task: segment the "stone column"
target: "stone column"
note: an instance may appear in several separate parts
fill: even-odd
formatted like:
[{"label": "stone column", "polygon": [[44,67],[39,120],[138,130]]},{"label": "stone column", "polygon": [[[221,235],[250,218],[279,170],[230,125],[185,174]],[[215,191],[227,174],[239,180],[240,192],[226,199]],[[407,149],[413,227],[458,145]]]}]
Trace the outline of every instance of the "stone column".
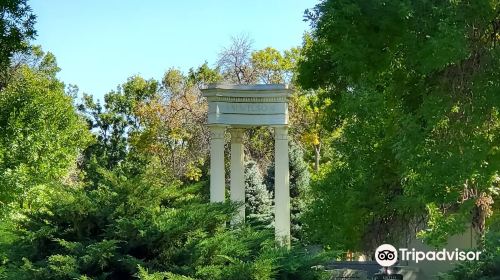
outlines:
[{"label": "stone column", "polygon": [[276,240],[284,246],[290,246],[290,201],[289,178],[289,168],[288,145],[288,128],[285,126],[279,126],[274,128],[275,134],[275,232]]},{"label": "stone column", "polygon": [[209,125],[210,131],[210,202],[223,202],[225,199],[225,178],[224,155],[224,137],[225,127],[220,125]]},{"label": "stone column", "polygon": [[235,217],[231,224],[234,224],[244,222],[245,218],[245,193],[244,170],[244,153],[242,140],[244,133],[244,129],[230,129],[231,137],[231,157],[230,186],[230,199],[234,202],[238,202],[243,204],[239,209],[238,213]]}]

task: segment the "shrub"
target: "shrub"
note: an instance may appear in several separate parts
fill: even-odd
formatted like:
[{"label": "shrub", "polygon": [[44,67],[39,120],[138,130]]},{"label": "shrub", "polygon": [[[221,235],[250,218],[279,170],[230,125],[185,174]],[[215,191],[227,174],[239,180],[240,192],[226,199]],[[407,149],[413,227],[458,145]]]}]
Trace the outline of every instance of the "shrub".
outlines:
[{"label": "shrub", "polygon": [[500,280],[500,221],[497,216],[496,221],[489,229],[484,238],[480,257],[479,261],[462,262],[449,272],[440,276],[440,279],[445,280]]},{"label": "shrub", "polygon": [[231,203],[207,203],[203,191],[204,183],[186,186],[175,183],[165,184],[142,176],[128,178],[119,172],[102,171],[102,179],[96,188],[93,183],[81,186],[53,186],[48,201],[43,207],[26,211],[13,229],[16,239],[10,246],[0,275],[0,279],[111,279],[315,279],[321,276],[320,272],[311,270],[311,266],[320,259],[298,248],[290,251],[275,246],[272,229],[257,230],[247,225],[231,229],[225,226],[237,209]]},{"label": "shrub", "polygon": [[272,196],[263,182],[263,177],[255,161],[248,161],[245,165],[245,191],[246,201],[245,205],[249,223],[258,226],[268,227],[272,224],[273,218]]}]

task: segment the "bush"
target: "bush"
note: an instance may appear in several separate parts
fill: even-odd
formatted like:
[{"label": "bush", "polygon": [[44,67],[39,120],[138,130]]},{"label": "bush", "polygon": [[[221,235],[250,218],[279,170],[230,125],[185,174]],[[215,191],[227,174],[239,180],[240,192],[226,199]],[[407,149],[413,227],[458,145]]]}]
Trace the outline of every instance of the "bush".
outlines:
[{"label": "bush", "polygon": [[496,223],[491,226],[486,234],[484,239],[482,252],[479,261],[461,263],[449,272],[440,276],[440,279],[445,280],[500,280],[500,220],[497,220]]},{"label": "bush", "polygon": [[148,179],[143,175],[131,179],[118,172],[101,171],[103,178],[96,188],[93,184],[81,186],[53,186],[47,203],[42,207],[25,211],[12,230],[17,238],[10,245],[0,272],[0,279],[138,279],[318,279],[322,273],[310,269],[319,259],[301,249],[288,250],[276,247],[272,230],[259,230],[246,226],[230,229],[225,225],[236,211],[236,207],[229,203],[209,204],[201,190],[205,187],[203,183],[187,186],[174,183],[167,185],[159,181]]},{"label": "bush", "polygon": [[246,213],[248,217],[248,222],[253,225],[258,226],[270,227],[273,221],[273,217],[272,196],[263,182],[263,177],[255,161],[249,161],[245,163],[245,170],[244,174],[245,178]]}]

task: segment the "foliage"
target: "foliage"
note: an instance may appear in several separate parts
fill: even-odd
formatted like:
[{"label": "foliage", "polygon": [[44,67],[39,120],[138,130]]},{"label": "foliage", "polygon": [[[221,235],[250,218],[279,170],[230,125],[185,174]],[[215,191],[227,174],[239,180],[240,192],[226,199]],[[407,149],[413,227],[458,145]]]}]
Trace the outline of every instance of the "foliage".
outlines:
[{"label": "foliage", "polygon": [[132,279],[138,274],[141,279],[168,279],[173,276],[182,279],[244,279],[315,279],[317,273],[309,269],[313,264],[311,255],[301,250],[290,253],[281,249],[275,249],[272,232],[245,227],[229,230],[224,227],[235,211],[235,207],[229,204],[206,204],[206,195],[201,191],[203,184],[184,186],[174,184],[166,185],[161,178],[151,174],[130,178],[119,172],[102,171],[102,180],[96,189],[91,186],[54,186],[47,203],[34,211],[25,211],[15,230],[17,237],[16,246],[12,248],[2,276],[6,279]]},{"label": "foliage", "polygon": [[285,50],[283,54],[271,47],[268,47],[264,49],[255,51],[251,53],[251,64],[256,72],[260,82],[266,84],[282,84],[289,83],[293,77],[295,66],[300,50],[297,48],[292,48],[289,50]]},{"label": "foliage", "polygon": [[187,77],[180,71],[176,69],[169,69],[165,74],[162,81],[162,90],[156,93],[150,102],[143,103],[137,107],[136,114],[141,124],[144,129],[133,139],[133,144],[140,152],[145,154],[149,157],[157,157],[165,169],[169,170],[174,178],[186,181],[197,181],[201,179],[208,154],[208,129],[205,124],[206,122],[208,106],[206,100],[202,98],[200,88],[209,83],[216,81],[220,78],[216,71],[203,64],[196,71],[191,69]]},{"label": "foliage", "polygon": [[170,177],[186,181],[198,181],[202,177],[208,151],[208,132],[205,123],[207,108],[206,102],[201,96],[200,88],[209,83],[219,80],[220,76],[217,71],[209,68],[206,63],[195,70],[191,68],[187,77],[177,69],[169,69],[165,74],[161,82],[153,79],[146,80],[139,76],[130,77],[122,86],[106,95],[104,106],[95,102],[91,96],[84,95],[83,103],[79,106],[80,111],[86,115],[90,126],[96,133],[96,144],[88,148],[85,152],[83,167],[89,177],[94,175],[96,168],[101,167],[112,169],[127,162],[127,158],[133,157],[136,164],[131,166],[131,172],[139,172],[138,168],[146,164],[148,159],[155,158],[161,165],[157,167],[170,172]]},{"label": "foliage", "polygon": [[16,53],[22,52],[28,50],[28,41],[36,36],[36,31],[34,28],[36,17],[32,12],[31,7],[27,4],[27,0],[5,0],[0,3],[0,91],[8,83],[10,72],[9,71],[12,56]]},{"label": "foliage", "polygon": [[310,175],[308,165],[304,160],[303,151],[295,142],[291,142],[289,146],[289,176],[291,204],[291,228],[292,236],[296,242],[302,240],[302,227],[301,216],[305,209],[304,201],[310,186]]},{"label": "foliage", "polygon": [[[491,214],[493,201],[498,198],[500,159],[498,155],[500,122],[498,118],[500,81],[498,69],[500,65],[500,52],[498,47],[499,1],[383,1],[324,1],[306,14],[313,27],[312,38],[305,43],[304,57],[299,64],[299,83],[306,89],[326,89],[332,103],[325,109],[328,115],[327,128],[336,135],[332,144],[334,159],[313,186],[311,210],[308,216],[308,228],[317,239],[328,244],[340,246],[336,241],[351,249],[373,250],[372,242],[395,240],[413,225],[421,225],[423,215],[429,223],[420,236],[434,246],[441,244],[450,235],[459,233],[471,222],[479,232],[484,231],[487,219]],[[324,221],[326,216],[335,218]]]},{"label": "foliage", "polygon": [[129,138],[140,131],[140,126],[138,118],[135,113],[137,107],[144,102],[151,100],[153,95],[158,91],[158,83],[154,80],[146,80],[138,76],[132,76],[124,84],[115,91],[110,92],[104,96],[104,106],[94,100],[91,95],[84,94],[82,101],[78,106],[79,111],[85,116],[90,130],[94,132],[95,142],[83,152],[83,162],[80,164],[88,179],[93,181],[96,185],[99,180],[97,169],[101,168],[112,169],[117,167],[126,160],[128,156],[138,155],[133,153],[129,153],[131,147]]},{"label": "foliage", "polygon": [[272,165],[274,160],[274,133],[272,128],[266,127],[253,127],[255,128],[246,129],[245,133],[245,137],[243,139],[244,152],[246,156],[256,161],[262,174],[265,175],[270,165]]},{"label": "foliage", "polygon": [[188,78],[190,82],[195,84],[197,85],[199,89],[201,89],[207,85],[219,82],[222,80],[222,76],[218,68],[213,69],[209,67],[207,62],[206,62],[200,66],[196,69],[191,68],[189,71]]},{"label": "foliage", "polygon": [[[381,137],[382,133],[390,123],[385,121],[386,115],[385,104],[378,100],[378,96],[370,92],[364,94],[359,94],[356,101],[349,99],[346,104],[356,104],[358,111],[357,116],[359,120],[348,122],[340,128],[332,143],[334,151],[332,162],[324,166],[316,176],[311,186],[310,201],[304,218],[308,235],[312,240],[320,242],[341,250],[358,250],[368,253],[379,245],[381,241],[395,243],[401,237],[398,233],[405,233],[412,217],[424,212],[410,199],[405,198],[402,193],[401,187],[393,170],[396,162],[391,153],[391,143]],[[328,220],[324,217],[335,217]]]},{"label": "foliage", "polygon": [[[253,52],[249,38],[234,39],[232,46],[223,50],[219,58],[219,67],[212,69],[205,63],[185,74],[173,68],[168,70],[161,81],[134,76],[106,95],[102,104],[85,93],[81,104],[74,105],[70,95],[76,97],[79,88],[72,86],[64,93],[64,86],[55,76],[59,70],[52,54],[43,52],[40,47],[28,46],[26,41],[34,37],[33,23],[35,18],[24,0],[2,2],[0,67],[10,75],[0,83],[0,197],[3,204],[21,204],[0,220],[0,279],[284,279],[321,279],[323,272],[311,268],[332,255],[313,254],[303,247],[285,248],[277,247],[272,230],[268,228],[272,219],[272,198],[254,161],[247,164],[246,177],[249,224],[231,228],[225,226],[233,217],[237,206],[230,203],[208,203],[207,185],[205,181],[208,135],[206,127],[207,105],[199,90],[208,84],[228,80],[243,83],[262,81],[266,83],[292,82],[299,49],[295,48],[282,52],[271,48]],[[272,130],[260,128],[249,132],[249,148],[264,147],[257,153],[259,159],[272,158]],[[290,156],[292,185],[297,190],[308,184],[307,165],[303,162],[301,153],[294,150]]]},{"label": "foliage", "polygon": [[451,271],[440,276],[440,279],[445,280],[473,280],[477,279],[486,280],[496,280],[500,279],[500,222],[497,220],[495,224],[489,229],[485,236],[482,253],[481,253],[479,261],[468,262],[460,263]]},{"label": "foliage", "polygon": [[274,48],[268,47],[261,50],[253,50],[253,42],[247,35],[231,36],[231,44],[223,49],[219,54],[217,64],[225,81],[236,84],[245,84],[258,83],[271,84],[290,83],[293,79],[296,63],[299,57],[300,48],[293,48],[286,50],[282,53]]},{"label": "foliage", "polygon": [[295,93],[291,97],[289,110],[290,120],[290,133],[304,148],[305,158],[314,162],[313,169],[315,172],[319,172],[320,164],[328,162],[330,158],[328,145],[331,141],[331,137],[323,123],[327,120],[326,108],[331,105],[331,100],[323,90],[302,90],[297,88]]},{"label": "foliage", "polygon": [[35,59],[39,62],[31,67],[20,65],[9,84],[0,93],[0,207],[5,207],[11,202],[17,202],[22,206],[29,206],[31,202],[27,200],[30,192],[34,192],[31,197],[36,200],[43,188],[55,181],[61,181],[68,176],[69,172],[74,166],[77,156],[90,140],[89,134],[85,127],[84,122],[74,110],[72,98],[64,92],[64,85],[55,76],[58,69],[53,55],[49,53],[45,54],[38,48]]},{"label": "foliage", "polygon": [[245,201],[247,220],[250,224],[258,226],[268,227],[272,224],[273,220],[272,193],[269,192],[266,186],[263,182],[263,177],[255,161],[247,161],[245,165],[244,175],[245,179],[245,191],[246,203]]}]

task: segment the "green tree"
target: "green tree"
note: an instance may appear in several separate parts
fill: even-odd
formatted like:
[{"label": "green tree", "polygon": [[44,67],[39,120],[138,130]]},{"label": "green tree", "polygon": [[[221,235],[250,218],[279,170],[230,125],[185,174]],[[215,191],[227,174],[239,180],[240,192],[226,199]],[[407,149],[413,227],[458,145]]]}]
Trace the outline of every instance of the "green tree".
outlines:
[{"label": "green tree", "polygon": [[304,90],[296,89],[296,93],[292,95],[289,108],[290,124],[290,133],[304,148],[306,160],[313,162],[313,171],[318,172],[320,168],[320,164],[330,161],[329,149],[328,145],[330,142],[331,136],[327,128],[324,124],[327,120],[326,108],[331,104],[332,100],[326,96],[324,91],[320,90]]},{"label": "green tree", "polygon": [[34,28],[36,17],[32,12],[30,7],[27,3],[27,0],[7,0],[0,2],[0,91],[8,83],[10,76],[9,70],[11,62],[12,56],[16,53],[27,51],[29,47],[28,41],[36,36],[36,31]]},{"label": "green tree", "polygon": [[97,184],[98,169],[128,168],[130,172],[139,172],[138,168],[142,168],[149,163],[156,165],[160,173],[168,175],[162,171],[167,171],[169,177],[186,181],[197,181],[201,179],[208,154],[208,130],[204,124],[207,112],[206,100],[201,97],[200,89],[206,85],[220,80],[221,76],[217,69],[210,69],[206,63],[195,69],[190,69],[189,74],[185,75],[179,70],[172,68],[165,73],[161,81],[152,79],[146,80],[139,76],[131,77],[115,91],[106,94],[103,106],[89,95],[85,95],[79,109],[87,118],[89,125],[95,133],[96,143],[86,150],[82,166],[88,177],[92,177]]},{"label": "green tree", "polygon": [[244,173],[245,181],[245,195],[246,199],[245,204],[247,219],[250,224],[259,226],[270,227],[272,223],[273,219],[272,194],[268,190],[266,186],[263,182],[263,177],[255,161],[246,161]]},{"label": "green tree", "polygon": [[[105,95],[103,105],[95,101],[91,95],[84,94],[82,101],[78,106],[79,111],[85,116],[90,130],[92,130],[95,140],[83,153],[84,157],[80,164],[87,177],[97,183],[99,179],[97,170],[100,168],[111,169],[119,167],[123,163],[130,163],[125,159],[129,156],[133,157],[139,155],[136,153],[129,153],[129,150],[134,148],[131,144],[131,138],[138,134],[142,128],[138,117],[136,113],[137,108],[144,103],[150,101],[160,88],[158,82],[152,79],[146,80],[139,76],[132,76],[115,91],[112,91]],[[137,158],[136,162],[130,165],[131,171],[138,168],[144,164],[144,160]]]},{"label": "green tree", "polygon": [[[337,134],[332,146],[336,158],[314,187],[308,228],[321,240],[342,240],[352,248],[374,248],[370,242],[389,241],[408,229],[408,225],[424,215],[429,224],[419,235],[433,245],[443,244],[449,235],[460,232],[471,222],[480,233],[484,231],[487,218],[491,214],[493,201],[498,198],[500,159],[498,155],[500,122],[498,118],[500,79],[498,69],[500,62],[498,43],[499,1],[443,1],[439,2],[417,1],[350,1],[324,1],[305,14],[313,26],[312,42],[306,45],[299,69],[298,82],[306,89],[326,89],[333,102],[326,108],[329,130]],[[321,222],[325,215],[332,217],[331,221]]]},{"label": "green tree", "polygon": [[251,53],[251,63],[257,74],[260,82],[266,84],[274,84],[287,83],[291,82],[293,76],[293,72],[300,50],[297,48],[292,48],[284,52],[284,55],[274,48],[268,47],[264,49],[255,51]]},{"label": "green tree", "polygon": [[49,53],[45,54],[39,48],[35,60],[39,62],[31,67],[22,64],[16,71],[10,83],[0,91],[0,194],[1,208],[12,202],[18,202],[23,206],[29,206],[31,202],[26,200],[32,190],[40,192],[30,197],[35,200],[40,200],[38,196],[46,186],[67,178],[69,170],[74,169],[77,157],[91,140],[83,120],[74,109],[72,98],[65,93],[63,84],[55,76],[58,69],[53,55]]},{"label": "green tree", "polygon": [[188,78],[190,82],[197,85],[199,89],[201,89],[207,85],[209,84],[216,83],[222,81],[222,76],[218,68],[213,69],[209,67],[207,61],[196,69],[191,68],[188,74]]}]

